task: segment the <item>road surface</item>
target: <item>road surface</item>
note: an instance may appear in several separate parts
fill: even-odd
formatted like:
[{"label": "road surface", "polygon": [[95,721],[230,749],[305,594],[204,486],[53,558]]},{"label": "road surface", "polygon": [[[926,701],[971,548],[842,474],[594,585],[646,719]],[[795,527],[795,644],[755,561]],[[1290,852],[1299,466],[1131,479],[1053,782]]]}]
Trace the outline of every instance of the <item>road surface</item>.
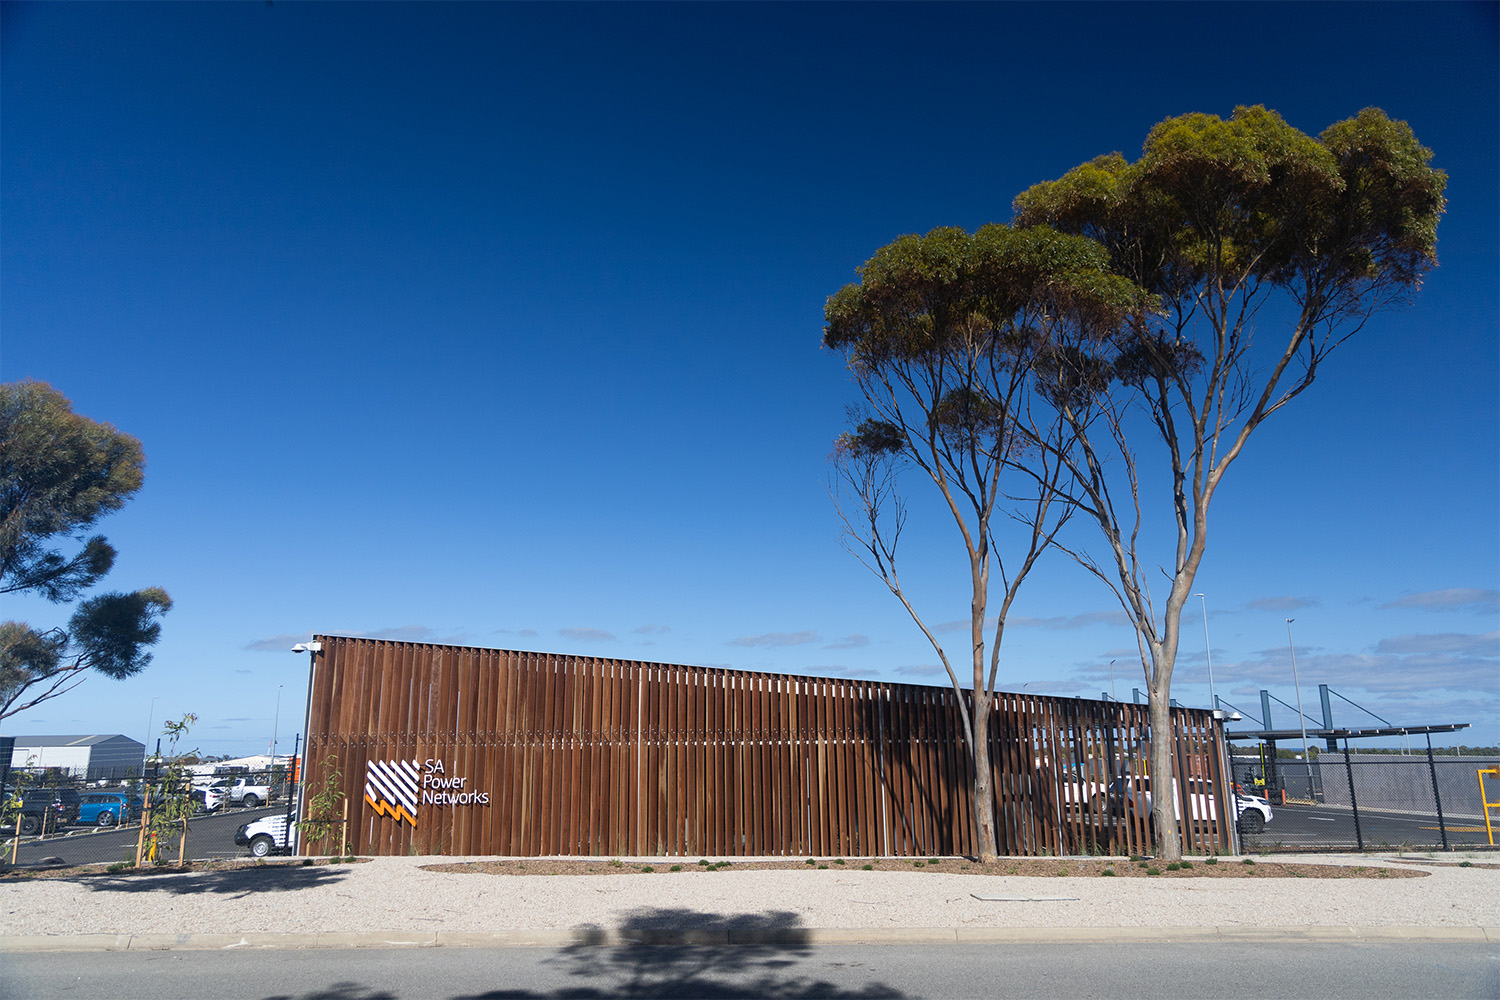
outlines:
[{"label": "road surface", "polygon": [[1500,946],[1449,942],[1326,943],[1275,941],[1250,943],[933,945],[913,944],[690,948],[660,946],[486,949],[103,952],[6,955],[0,999],[66,997],[246,1000],[270,997],[309,1000],[396,1000],[444,997],[465,1000],[557,997],[825,997],[846,998],[967,997],[1012,998],[1171,997],[1345,1000],[1381,997],[1439,997],[1454,1000],[1500,997]]}]

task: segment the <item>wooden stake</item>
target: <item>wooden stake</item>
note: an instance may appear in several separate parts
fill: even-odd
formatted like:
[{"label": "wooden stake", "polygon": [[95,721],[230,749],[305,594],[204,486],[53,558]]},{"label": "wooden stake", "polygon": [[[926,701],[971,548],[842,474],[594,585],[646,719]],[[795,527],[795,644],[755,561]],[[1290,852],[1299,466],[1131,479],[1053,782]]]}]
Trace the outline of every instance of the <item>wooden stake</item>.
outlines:
[{"label": "wooden stake", "polygon": [[140,830],[135,858],[135,866],[140,867],[142,863],[145,841],[146,830],[150,821],[151,795],[151,786],[147,785],[145,790]]},{"label": "wooden stake", "polygon": [[348,825],[349,801],[346,796],[343,801],[343,819],[341,839],[341,857],[347,856]]}]

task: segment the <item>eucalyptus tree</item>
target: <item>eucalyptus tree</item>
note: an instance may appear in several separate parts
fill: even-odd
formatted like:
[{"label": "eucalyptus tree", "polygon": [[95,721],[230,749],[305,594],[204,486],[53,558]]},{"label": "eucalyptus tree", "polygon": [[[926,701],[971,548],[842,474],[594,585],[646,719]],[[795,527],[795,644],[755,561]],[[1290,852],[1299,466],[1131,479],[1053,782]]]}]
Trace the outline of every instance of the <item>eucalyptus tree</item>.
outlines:
[{"label": "eucalyptus tree", "polygon": [[[1136,161],[1106,154],[1024,192],[1015,200],[1015,224],[1088,236],[1108,249],[1110,270],[1150,293],[1112,338],[1079,338],[1060,328],[1050,365],[1060,412],[1073,431],[1072,450],[1057,454],[1072,475],[1078,509],[1102,531],[1107,555],[1097,560],[1080,548],[1069,549],[1085,568],[1110,587],[1135,628],[1147,688],[1151,731],[1166,734],[1181,614],[1207,549],[1210,504],[1257,427],[1311,386],[1331,352],[1357,333],[1375,312],[1408,301],[1436,260],[1436,236],[1446,179],[1408,125],[1369,108],[1311,138],[1263,107],[1239,107],[1228,120],[1204,113],[1168,118],[1152,128]],[[1180,858],[1177,828],[1164,778],[1152,803],[1160,857]],[[1159,512],[1171,527],[1172,549],[1154,560],[1141,549]],[[1169,739],[1152,740],[1150,766],[1156,775],[1171,775]],[[1163,496],[1150,495],[1147,462],[1159,460],[1167,487]],[[1161,450],[1148,459],[1147,439]],[[1151,588],[1159,572],[1164,593]]]},{"label": "eucalyptus tree", "polygon": [[[69,603],[83,595],[110,571],[117,553],[102,535],[82,536],[96,521],[121,507],[141,488],[145,460],[139,440],[109,425],[75,414],[66,396],[42,382],[22,381],[0,385],[0,593],[31,593],[54,603]],[[118,679],[136,674],[152,660],[149,648],[160,638],[160,618],[172,605],[165,591],[152,587],[128,593],[110,592],[87,597],[77,605],[66,628],[39,628],[27,622],[0,621],[0,720],[71,690],[93,670]],[[52,545],[56,538],[74,538],[80,546],[69,555]]]},{"label": "eucalyptus tree", "polygon": [[[1091,341],[1112,331],[1137,306],[1138,292],[1128,280],[1107,273],[1109,254],[1092,240],[1039,227],[1020,229],[990,224],[971,234],[955,227],[901,237],[881,249],[860,269],[860,283],[847,285],[826,301],[823,344],[842,353],[866,404],[850,413],[853,426],[835,441],[832,493],[844,527],[846,547],[882,580],[936,651],[962,709],[962,731],[972,768],[971,792],[978,855],[993,860],[997,847],[988,729],[1006,617],[1019,589],[1068,516],[1068,504],[1057,500],[1070,471],[1063,457],[1077,428],[1046,403],[1035,407],[1035,364],[1063,340]],[[900,488],[904,471],[930,483],[954,527],[967,559],[970,594],[966,643],[951,656],[898,574],[898,546],[911,506]]]}]

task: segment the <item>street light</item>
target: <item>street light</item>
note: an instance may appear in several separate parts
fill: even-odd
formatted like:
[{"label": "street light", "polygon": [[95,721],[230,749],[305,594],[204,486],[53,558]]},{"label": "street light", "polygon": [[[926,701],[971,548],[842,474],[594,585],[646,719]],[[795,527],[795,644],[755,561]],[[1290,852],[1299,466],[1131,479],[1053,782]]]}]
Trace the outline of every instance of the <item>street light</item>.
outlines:
[{"label": "street light", "polygon": [[270,747],[271,767],[274,769],[276,762],[276,742],[277,728],[279,721],[279,701],[280,695],[283,685],[278,683],[275,706],[275,712],[273,716],[273,736]]},{"label": "street light", "polygon": [[1303,759],[1310,763],[1310,753],[1308,745],[1301,697],[1295,657],[1295,650],[1292,638],[1291,624],[1295,619],[1286,619],[1288,636],[1294,680],[1294,686],[1296,693],[1302,742],[1304,751]]},{"label": "street light", "polygon": [[1200,593],[1193,596],[1199,596],[1202,603],[1203,613],[1203,623],[1205,635],[1205,645],[1210,685],[1211,701],[1211,707],[1216,710],[1218,709],[1212,666],[1211,651],[1209,636],[1206,606],[1206,598],[1204,594]]},{"label": "street light", "polygon": [[153,696],[148,713],[148,722],[145,745],[149,748],[150,744],[152,727],[154,720],[154,705],[159,696]]}]

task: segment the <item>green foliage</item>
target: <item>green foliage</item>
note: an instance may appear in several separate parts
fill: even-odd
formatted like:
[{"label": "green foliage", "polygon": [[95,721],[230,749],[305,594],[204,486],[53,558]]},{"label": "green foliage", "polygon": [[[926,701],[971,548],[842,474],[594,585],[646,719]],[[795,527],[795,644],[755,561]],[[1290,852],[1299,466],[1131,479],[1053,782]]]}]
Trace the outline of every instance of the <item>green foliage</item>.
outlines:
[{"label": "green foliage", "polygon": [[[322,760],[323,778],[318,786],[309,786],[306,815],[298,818],[298,826],[305,846],[309,848],[309,854],[313,845],[322,845],[331,856],[333,852],[333,835],[342,824],[340,809],[344,796],[341,786],[342,776],[337,755],[328,753]],[[416,854],[416,848],[413,844],[412,853]]]},{"label": "green foliage", "polygon": [[196,804],[192,796],[191,774],[187,771],[183,758],[196,754],[196,751],[178,751],[178,745],[199,717],[188,712],[178,721],[164,721],[162,735],[168,740],[168,751],[158,760],[156,778],[151,782],[148,829],[158,844],[158,863],[165,863],[168,843],[177,838],[185,851],[186,820],[193,814]]},{"label": "green foliage", "polygon": [[[48,385],[30,380],[0,385],[0,593],[31,593],[58,604],[73,601],[102,579],[113,566],[116,552],[102,536],[80,537],[96,520],[118,509],[141,488],[145,460],[138,439],[72,412],[68,399]],[[67,629],[40,629],[23,622],[0,622],[0,719],[70,690],[92,669],[118,679],[140,672],[152,659],[147,648],[160,638],[159,620],[172,604],[160,587],[129,594],[109,593],[88,598],[74,611]],[[70,556],[49,544],[59,536],[81,540],[81,548]]]}]

